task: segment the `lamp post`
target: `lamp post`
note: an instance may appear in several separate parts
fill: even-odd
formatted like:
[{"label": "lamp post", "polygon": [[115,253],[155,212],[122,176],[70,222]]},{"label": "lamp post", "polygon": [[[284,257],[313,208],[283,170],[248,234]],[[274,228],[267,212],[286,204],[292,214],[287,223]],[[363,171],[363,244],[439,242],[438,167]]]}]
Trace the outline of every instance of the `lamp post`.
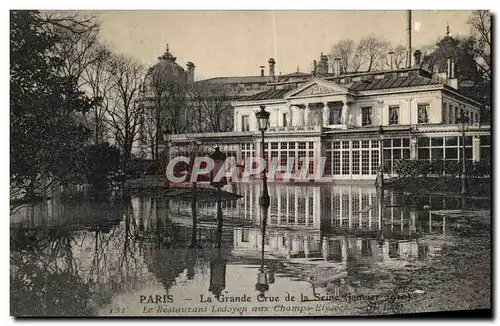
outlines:
[{"label": "lamp post", "polygon": [[267,216],[264,216],[262,226],[262,230],[261,251],[261,263],[260,270],[257,276],[257,282],[255,286],[256,290],[260,292],[262,294],[265,292],[269,289],[269,283],[268,275],[265,270],[264,265],[265,260],[264,259],[264,255],[265,237],[267,221]]},{"label": "lamp post", "polygon": [[214,168],[210,172],[210,177],[211,185],[216,188],[217,198],[217,228],[216,232],[217,240],[217,245],[219,249],[221,246],[222,230],[223,222],[222,218],[221,197],[221,188],[228,183],[225,175],[219,179],[221,180],[215,180],[220,170],[224,168],[224,163],[226,159],[226,155],[222,152],[221,152],[219,147],[216,147],[214,153],[211,154],[210,157],[214,162]]},{"label": "lamp post", "polygon": [[[192,229],[191,248],[195,248],[199,247],[197,244],[196,230],[197,228],[197,184],[196,180],[192,182],[191,210],[192,212]],[[197,151],[196,147],[202,143],[198,140],[192,139],[191,143],[193,147],[191,153],[191,175],[193,172],[193,168],[196,155]]]},{"label": "lamp post", "polygon": [[469,192],[466,175],[466,169],[465,148],[466,150],[465,144],[465,140],[466,132],[468,128],[469,120],[469,118],[465,115],[463,110],[461,110],[460,115],[456,120],[458,127],[459,131],[461,132],[462,146],[462,162],[461,185],[461,194],[463,195],[467,195],[470,193]]},{"label": "lamp post", "polygon": [[[265,110],[265,106],[260,106],[260,111],[256,113],[256,116],[259,130],[261,131],[261,155],[265,160],[265,138],[264,134],[268,126],[270,113]],[[267,174],[266,176],[267,168],[267,161],[266,165],[262,173],[262,178],[263,190],[259,200],[259,204],[262,209],[263,217],[267,217],[267,212],[270,205],[270,199],[268,191],[267,180]]]},{"label": "lamp post", "polygon": [[[259,205],[261,206],[262,220],[262,232],[261,265],[260,271],[258,275],[258,281],[257,279],[256,289],[262,293],[268,290],[269,286],[268,283],[267,274],[264,269],[264,254],[265,236],[265,232],[267,221],[267,215],[270,204],[270,199],[268,191],[267,182],[267,177],[266,173],[267,169],[267,161],[266,165],[262,173],[262,179],[263,189],[261,195],[259,199]],[[261,132],[261,155],[265,160],[265,136],[264,134],[267,129],[269,121],[270,113],[265,110],[265,106],[260,106],[260,111],[256,113],[258,128]]]},{"label": "lamp post", "polygon": [[379,142],[380,164],[378,173],[377,178],[376,186],[381,189],[383,189],[384,185],[384,160],[383,145],[384,135],[385,131],[382,126],[380,126],[378,131],[379,135]]},{"label": "lamp post", "polygon": [[[171,131],[168,129],[167,128],[164,132],[163,136],[166,148],[165,151],[166,166],[168,166],[169,160],[170,162],[172,140],[171,139]],[[166,188],[168,189],[170,188],[170,184],[168,180],[166,182]]]}]

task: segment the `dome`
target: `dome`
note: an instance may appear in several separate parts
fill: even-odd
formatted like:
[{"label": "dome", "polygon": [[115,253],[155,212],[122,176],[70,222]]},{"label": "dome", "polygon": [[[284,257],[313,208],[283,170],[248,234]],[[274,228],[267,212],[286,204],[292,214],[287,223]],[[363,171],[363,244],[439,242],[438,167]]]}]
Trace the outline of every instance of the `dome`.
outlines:
[{"label": "dome", "polygon": [[187,75],[184,69],[180,65],[175,62],[176,58],[170,53],[168,45],[167,44],[166,52],[162,56],[158,57],[159,62],[149,68],[146,78],[150,86],[156,85],[167,84],[173,82],[181,82],[183,83],[187,81]]},{"label": "dome", "polygon": [[431,72],[445,72],[447,69],[447,58],[453,58],[455,62],[457,75],[460,80],[475,80],[477,77],[477,72],[475,68],[476,67],[474,58],[470,54],[469,48],[470,44],[465,41],[461,41],[451,37],[451,34],[449,30],[449,26],[447,26],[446,34],[444,38],[439,41],[436,45],[436,50],[423,58],[421,67]]}]

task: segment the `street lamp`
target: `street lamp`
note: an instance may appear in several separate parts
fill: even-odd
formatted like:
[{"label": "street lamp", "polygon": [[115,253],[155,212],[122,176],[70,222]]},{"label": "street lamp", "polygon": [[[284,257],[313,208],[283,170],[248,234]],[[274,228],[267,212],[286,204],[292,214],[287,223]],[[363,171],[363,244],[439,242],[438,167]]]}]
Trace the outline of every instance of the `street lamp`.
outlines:
[{"label": "street lamp", "polygon": [[[261,132],[261,155],[265,160],[265,138],[264,134],[267,129],[269,121],[270,113],[266,111],[264,105],[260,106],[260,111],[256,112],[256,116],[258,125],[258,128]],[[270,198],[268,192],[266,170],[267,172],[267,161],[263,171],[262,176],[263,190],[259,200],[259,205],[261,206],[263,217],[267,217],[268,209],[270,205]]]},{"label": "street lamp", "polygon": [[[170,161],[171,153],[172,142],[171,137],[171,132],[169,129],[165,129],[163,135],[163,139],[166,147],[165,152],[166,165],[167,167]],[[169,189],[170,187],[170,183],[167,179],[166,184],[166,188]]]},{"label": "street lamp", "polygon": [[385,131],[382,126],[380,126],[378,131],[379,135],[379,142],[380,164],[378,173],[377,178],[376,186],[380,188],[381,189],[383,189],[384,185],[384,160],[383,145],[384,135]]},{"label": "street lamp", "polygon": [[215,187],[217,192],[217,228],[216,232],[217,238],[217,245],[220,249],[221,243],[222,229],[223,223],[222,219],[221,196],[221,188],[227,184],[227,180],[225,175],[218,180],[214,180],[218,174],[220,170],[224,168],[224,163],[226,159],[226,155],[222,152],[221,152],[219,147],[216,147],[214,152],[210,156],[214,163],[214,167],[210,172],[210,179],[211,185]]},{"label": "street lamp", "polygon": [[261,253],[261,264],[259,272],[257,276],[257,282],[255,286],[255,289],[261,293],[263,296],[264,292],[265,292],[269,290],[269,283],[271,283],[265,270],[264,265],[264,255],[265,237],[267,221],[267,216],[264,216],[263,220],[262,229]]},{"label": "street lamp", "polygon": [[[191,244],[190,248],[200,248],[197,244],[196,232],[197,228],[197,182],[195,179],[192,183],[191,207],[192,217],[192,231]],[[201,141],[196,139],[191,140],[192,149],[190,157],[190,176],[193,172],[194,163],[196,156],[198,146],[201,145]]]},{"label": "street lamp", "polygon": [[461,132],[462,144],[462,163],[461,186],[461,194],[464,195],[468,195],[469,193],[466,175],[466,170],[465,147],[465,138],[466,132],[468,128],[469,123],[469,119],[464,113],[463,108],[460,113],[460,115],[456,120],[457,125],[460,132]]}]

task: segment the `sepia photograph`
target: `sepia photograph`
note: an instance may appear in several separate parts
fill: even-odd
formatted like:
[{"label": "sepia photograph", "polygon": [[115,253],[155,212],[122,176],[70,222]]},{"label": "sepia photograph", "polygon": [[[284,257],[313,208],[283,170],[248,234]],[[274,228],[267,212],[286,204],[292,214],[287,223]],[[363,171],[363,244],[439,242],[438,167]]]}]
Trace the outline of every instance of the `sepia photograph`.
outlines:
[{"label": "sepia photograph", "polygon": [[479,10],[10,10],[9,144],[10,180],[9,245],[10,311],[11,317],[368,317],[373,316],[419,318],[441,313],[492,318],[492,140],[491,11]]}]

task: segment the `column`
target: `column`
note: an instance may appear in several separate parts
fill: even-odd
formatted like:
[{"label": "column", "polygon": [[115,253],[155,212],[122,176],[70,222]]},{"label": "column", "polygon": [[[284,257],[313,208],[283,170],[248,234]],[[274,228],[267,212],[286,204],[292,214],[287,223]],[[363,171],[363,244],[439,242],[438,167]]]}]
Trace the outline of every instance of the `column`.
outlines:
[{"label": "column", "polygon": [[341,113],[341,124],[347,126],[351,125],[350,108],[349,108],[347,99],[343,101],[343,105]]},{"label": "column", "polygon": [[410,140],[410,158],[411,160],[415,160],[418,159],[417,144],[417,138],[414,136],[412,136]]},{"label": "column", "polygon": [[309,213],[309,196],[307,192],[306,191],[305,202],[305,217],[306,225],[309,225],[309,218],[313,219],[312,218],[312,215],[310,218]]},{"label": "column", "polygon": [[289,223],[290,211],[289,212],[290,202],[290,198],[289,189],[287,186],[286,191],[286,225],[290,224]]},{"label": "column", "polygon": [[343,262],[345,262],[347,259],[348,254],[347,249],[348,244],[346,239],[343,237],[341,240],[341,254]]},{"label": "column", "polygon": [[379,125],[384,125],[384,122],[389,120],[386,117],[384,107],[384,102],[385,101],[381,100],[379,102],[378,100],[379,108]]},{"label": "column", "polygon": [[294,224],[297,225],[298,225],[299,215],[299,210],[298,203],[299,191],[298,193],[299,188],[298,187],[294,187]]},{"label": "column", "polygon": [[310,111],[309,105],[305,105],[304,116],[304,122],[306,126],[310,125],[309,117]]},{"label": "column", "polygon": [[276,189],[277,203],[277,225],[280,225],[281,215],[281,187],[277,186],[279,187],[274,188]]},{"label": "column", "polygon": [[[416,124],[417,122],[417,112],[413,112],[412,109],[412,102],[413,98],[406,98],[407,104],[407,108],[406,112],[399,112],[402,114],[408,112],[407,114],[411,115],[408,117],[410,118],[404,119],[402,115],[401,116],[401,117],[403,121],[405,120],[408,121],[408,124]],[[403,122],[403,124],[405,124],[407,123]]]},{"label": "column", "polygon": [[348,210],[349,214],[348,215],[348,226],[350,230],[352,226],[352,217],[353,213],[352,204],[353,199],[352,194],[352,187],[349,187],[348,196],[349,200],[348,201],[348,206],[349,204]]},{"label": "column", "polygon": [[324,261],[327,261],[328,256],[329,246],[328,239],[325,237],[323,237],[322,240],[322,254]]},{"label": "column", "polygon": [[480,138],[477,134],[476,136],[473,136],[473,146],[472,150],[473,160],[475,162],[479,162],[481,158],[480,157]]},{"label": "column", "polygon": [[[338,215],[340,220],[339,221],[339,226],[342,227],[343,225],[343,218],[344,214],[343,209],[344,211],[342,196],[342,189],[339,189],[339,213]],[[333,210],[333,206],[332,209],[332,216],[337,213]],[[332,189],[332,197],[336,196]]]},{"label": "column", "polygon": [[324,105],[322,110],[323,116],[323,126],[325,126],[329,125],[330,107],[329,109],[328,102],[324,101],[323,104]]}]

